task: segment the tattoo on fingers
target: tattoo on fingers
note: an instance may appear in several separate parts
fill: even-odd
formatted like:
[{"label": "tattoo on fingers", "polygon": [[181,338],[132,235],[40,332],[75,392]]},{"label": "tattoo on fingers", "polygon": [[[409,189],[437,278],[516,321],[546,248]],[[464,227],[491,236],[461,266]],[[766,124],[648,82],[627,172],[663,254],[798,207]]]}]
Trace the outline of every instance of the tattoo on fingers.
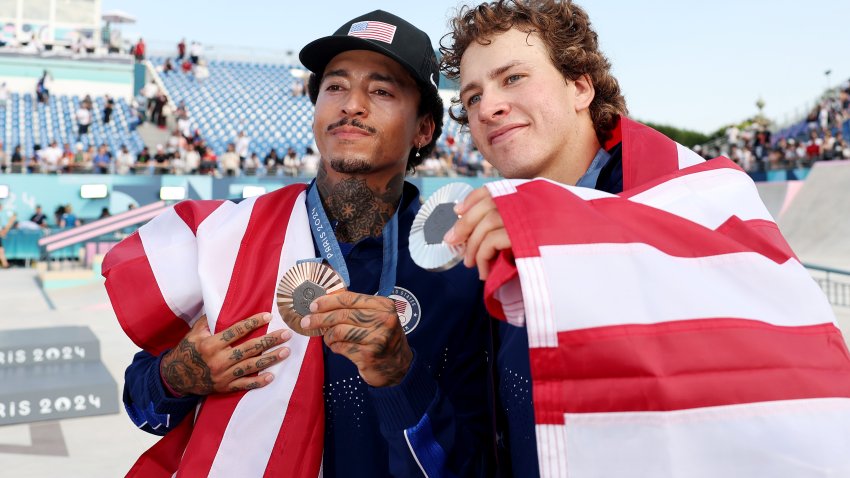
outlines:
[{"label": "tattoo on fingers", "polygon": [[369,333],[368,329],[359,328],[357,329],[352,329],[347,332],[343,338],[344,341],[349,342],[361,342]]},{"label": "tattoo on fingers", "polygon": [[237,361],[242,359],[244,354],[243,353],[241,349],[237,348],[234,348],[232,352],[230,359],[234,361]]},{"label": "tattoo on fingers", "polygon": [[258,370],[268,366],[272,364],[277,360],[277,356],[272,356],[268,357],[264,357],[259,359],[255,362],[255,365]]}]

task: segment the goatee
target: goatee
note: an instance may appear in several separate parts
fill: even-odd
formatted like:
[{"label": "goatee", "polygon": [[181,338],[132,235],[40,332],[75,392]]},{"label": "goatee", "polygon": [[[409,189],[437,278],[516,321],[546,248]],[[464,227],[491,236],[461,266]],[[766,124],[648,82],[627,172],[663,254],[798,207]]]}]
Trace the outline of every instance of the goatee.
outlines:
[{"label": "goatee", "polygon": [[368,161],[361,159],[332,158],[330,161],[331,168],[336,172],[343,174],[349,174],[353,175],[366,174],[372,172],[372,166]]}]

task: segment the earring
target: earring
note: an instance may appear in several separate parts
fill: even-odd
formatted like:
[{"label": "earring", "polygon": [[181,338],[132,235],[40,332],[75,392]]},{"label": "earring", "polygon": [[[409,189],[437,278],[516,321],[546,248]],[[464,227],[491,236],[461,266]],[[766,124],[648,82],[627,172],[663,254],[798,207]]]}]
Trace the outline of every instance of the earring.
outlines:
[{"label": "earring", "polygon": [[421,157],[420,153],[421,145],[419,144],[417,144],[417,151],[415,155],[416,159],[417,158]]}]

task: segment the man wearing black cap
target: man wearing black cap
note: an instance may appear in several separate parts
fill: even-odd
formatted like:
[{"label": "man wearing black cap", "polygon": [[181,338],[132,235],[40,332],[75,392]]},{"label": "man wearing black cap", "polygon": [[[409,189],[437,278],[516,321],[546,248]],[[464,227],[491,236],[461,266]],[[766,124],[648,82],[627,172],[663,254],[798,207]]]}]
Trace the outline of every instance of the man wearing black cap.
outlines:
[{"label": "man wearing black cap", "polygon": [[[313,132],[322,159],[316,181],[305,190],[300,184],[238,203],[183,202],[117,246],[104,261],[106,285],[122,327],[142,349],[126,372],[124,402],[130,416],[143,430],[166,436],[138,461],[128,476],[299,476],[316,477],[321,463],[323,476],[492,476],[492,439],[487,356],[489,326],[481,301],[481,285],[474,271],[458,268],[440,273],[427,273],[411,261],[406,241],[419,205],[418,190],[403,179],[432,149],[442,127],[443,106],[437,92],[438,67],[428,35],[401,19],[379,10],[349,21],[332,35],[309,43],[299,57],[312,74],[307,87],[315,108]],[[348,290],[315,299],[303,321],[285,324],[275,304],[275,286],[295,262],[319,256],[345,279]],[[173,264],[190,256],[194,258],[184,269]],[[290,330],[323,336],[310,339]],[[193,420],[183,418],[201,404]]]}]

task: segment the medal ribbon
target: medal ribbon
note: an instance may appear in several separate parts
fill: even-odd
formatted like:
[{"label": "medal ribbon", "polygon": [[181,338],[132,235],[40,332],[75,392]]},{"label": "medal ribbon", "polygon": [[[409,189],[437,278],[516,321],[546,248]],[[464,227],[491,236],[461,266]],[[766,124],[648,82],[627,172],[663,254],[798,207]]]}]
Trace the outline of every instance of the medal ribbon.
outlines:
[{"label": "medal ribbon", "polygon": [[[347,288],[350,286],[350,275],[338,242],[330,222],[325,212],[314,179],[309,186],[306,202],[309,217],[309,221],[315,244],[321,255],[342,278]],[[398,231],[398,218],[399,208],[397,207],[392,217],[384,226],[382,231],[383,239],[383,253],[382,268],[379,285],[379,289],[376,295],[389,296],[395,288],[397,263]]]}]

